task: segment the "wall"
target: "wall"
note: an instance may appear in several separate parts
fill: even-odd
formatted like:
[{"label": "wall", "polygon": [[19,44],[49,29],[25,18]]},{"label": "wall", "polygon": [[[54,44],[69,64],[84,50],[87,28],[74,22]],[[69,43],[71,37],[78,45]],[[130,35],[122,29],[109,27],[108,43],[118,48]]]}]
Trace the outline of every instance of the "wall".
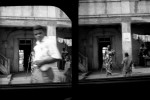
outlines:
[{"label": "wall", "polygon": [[21,38],[34,38],[34,37],[31,31],[26,31],[26,37],[25,35],[25,31],[23,30],[17,30],[13,31],[13,28],[1,28],[0,30],[0,34],[1,38],[0,36],[0,41],[4,41],[3,40],[7,41],[7,45],[6,50],[3,44],[0,48],[1,49],[0,53],[4,55],[5,56],[10,59],[10,71],[11,73],[19,71],[18,70],[18,45],[19,47],[18,40],[16,39]]},{"label": "wall", "polygon": [[[112,28],[105,28],[105,35],[103,35],[103,29],[101,28],[91,28],[84,26],[83,28],[82,25],[79,29],[79,38],[78,42],[79,48],[79,52],[81,52],[83,54],[88,57],[88,66],[89,70],[97,70],[98,68],[98,48],[97,37],[111,37],[112,39],[112,47],[116,52],[115,56],[113,58],[113,62],[116,62],[112,65],[115,66],[113,67],[117,69],[121,67],[122,55],[122,50],[121,33],[119,31]],[[83,41],[86,41],[86,44],[83,43]],[[84,49],[85,46],[85,51]]]},{"label": "wall", "polygon": [[6,16],[21,17],[45,17],[45,18],[47,17],[56,19],[57,18],[68,18],[68,16],[60,9],[56,7],[52,6],[8,6],[4,7],[0,7],[0,15],[2,16]]},{"label": "wall", "polygon": [[130,15],[133,14],[131,15],[140,14],[145,14],[150,13],[150,1],[142,0],[144,1],[136,0],[83,0],[85,1],[81,0],[79,2],[79,15],[82,16],[82,15],[97,16],[104,17],[102,16],[109,17],[106,15],[120,15],[122,16],[130,14]]},{"label": "wall", "polygon": [[[18,44],[19,46],[18,41],[17,39],[20,38],[33,38],[34,40],[34,37],[31,30],[26,31],[26,35],[25,36],[25,31],[20,29],[21,30],[17,29],[15,31],[15,28],[8,27],[6,28],[7,27],[3,28],[1,26],[0,31],[0,54],[2,54],[8,58],[10,59],[10,69],[11,73],[18,72]],[[63,28],[60,30],[56,30],[57,37],[65,38],[66,37],[70,37],[71,39],[71,32],[70,30],[72,29],[68,28],[66,29],[64,28]],[[60,51],[61,53],[63,46],[64,48],[64,44],[57,42],[58,48]],[[7,47],[5,50],[4,45],[2,41],[6,41],[6,40],[8,41]],[[63,29],[63,32],[62,30]]]}]

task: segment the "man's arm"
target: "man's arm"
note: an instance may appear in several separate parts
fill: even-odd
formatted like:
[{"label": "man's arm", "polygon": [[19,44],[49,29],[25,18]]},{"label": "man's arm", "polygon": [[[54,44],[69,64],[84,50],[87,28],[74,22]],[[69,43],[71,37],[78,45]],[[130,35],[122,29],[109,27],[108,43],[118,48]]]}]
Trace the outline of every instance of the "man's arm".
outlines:
[{"label": "man's arm", "polygon": [[40,67],[45,64],[48,64],[56,62],[60,60],[61,59],[49,58],[45,58],[47,59],[37,60],[32,63],[36,65],[39,67]]}]

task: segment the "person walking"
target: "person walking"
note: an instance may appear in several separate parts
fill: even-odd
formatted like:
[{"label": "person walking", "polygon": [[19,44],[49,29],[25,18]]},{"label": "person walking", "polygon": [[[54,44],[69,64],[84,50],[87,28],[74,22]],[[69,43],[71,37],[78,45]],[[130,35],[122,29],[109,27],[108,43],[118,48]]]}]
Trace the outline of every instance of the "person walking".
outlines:
[{"label": "person walking", "polygon": [[57,65],[57,61],[61,60],[61,55],[57,47],[55,36],[46,36],[46,27],[45,27],[38,25],[34,27],[33,28],[34,37],[36,38],[36,45],[34,47],[34,55],[32,64],[31,68],[32,72],[31,77],[31,83],[41,83],[58,82],[63,82],[65,80],[65,76],[59,71]]},{"label": "person walking", "polygon": [[114,55],[115,51],[113,49],[112,51],[109,44],[107,47],[106,53],[105,51],[104,61],[105,65],[106,73],[107,76],[112,75],[112,58]]},{"label": "person walking", "polygon": [[124,54],[125,56],[122,62],[123,66],[123,68],[122,73],[124,77],[131,76],[132,71],[133,63],[131,59],[130,57],[129,59],[129,54],[127,53]]},{"label": "person walking", "polygon": [[144,56],[146,56],[146,52],[147,48],[143,45],[145,44],[141,44],[141,45],[138,56],[139,56],[139,65],[141,66],[145,66],[144,60]]}]

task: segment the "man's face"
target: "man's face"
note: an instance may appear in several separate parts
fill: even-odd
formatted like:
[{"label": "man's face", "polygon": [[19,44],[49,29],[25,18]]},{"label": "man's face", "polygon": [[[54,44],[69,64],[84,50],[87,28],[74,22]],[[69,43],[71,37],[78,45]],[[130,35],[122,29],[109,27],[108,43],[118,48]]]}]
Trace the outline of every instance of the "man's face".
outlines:
[{"label": "man's face", "polygon": [[40,29],[36,30],[33,31],[35,38],[39,41],[41,41],[45,35],[44,31]]}]

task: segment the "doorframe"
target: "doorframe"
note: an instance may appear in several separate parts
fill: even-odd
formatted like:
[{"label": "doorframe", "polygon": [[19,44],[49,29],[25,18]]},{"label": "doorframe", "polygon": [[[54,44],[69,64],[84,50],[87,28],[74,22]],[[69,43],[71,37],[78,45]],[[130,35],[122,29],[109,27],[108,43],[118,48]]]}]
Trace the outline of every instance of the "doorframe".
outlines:
[{"label": "doorframe", "polygon": [[[97,44],[98,48],[96,49],[98,49],[97,53],[98,57],[97,56],[98,63],[98,69],[101,69],[99,68],[101,65],[100,66],[99,53],[99,42],[100,44],[99,39],[101,38],[105,39],[103,38],[109,38],[111,40],[109,41],[111,48],[112,46],[112,38],[114,37],[110,36],[106,36],[102,37],[98,36],[97,39]],[[104,43],[106,43],[105,41]],[[103,56],[103,54],[101,55]],[[101,58],[103,59],[103,57]],[[102,42],[101,41],[101,43],[102,43]]]},{"label": "doorframe", "polygon": [[19,48],[20,42],[19,44],[20,40],[31,40],[31,51],[32,53],[33,43],[34,39],[32,38],[17,38],[18,44],[18,72],[20,72],[19,69]]},{"label": "doorframe", "polygon": [[[105,35],[100,34],[97,34],[93,35],[93,64],[94,68],[98,70],[99,66],[98,52],[98,38],[110,38],[111,41],[110,42],[112,49],[113,47],[113,39],[116,37],[112,34],[110,34],[103,36]],[[108,31],[112,33],[114,32]]]},{"label": "doorframe", "polygon": [[[19,39],[23,39],[25,37],[14,37],[13,41],[14,39],[14,59],[13,64],[14,62],[13,66],[14,64],[13,68],[14,66],[14,71],[17,72],[19,72]],[[32,39],[31,47],[31,51],[33,47],[34,38],[30,37],[26,37],[26,39]]]}]

